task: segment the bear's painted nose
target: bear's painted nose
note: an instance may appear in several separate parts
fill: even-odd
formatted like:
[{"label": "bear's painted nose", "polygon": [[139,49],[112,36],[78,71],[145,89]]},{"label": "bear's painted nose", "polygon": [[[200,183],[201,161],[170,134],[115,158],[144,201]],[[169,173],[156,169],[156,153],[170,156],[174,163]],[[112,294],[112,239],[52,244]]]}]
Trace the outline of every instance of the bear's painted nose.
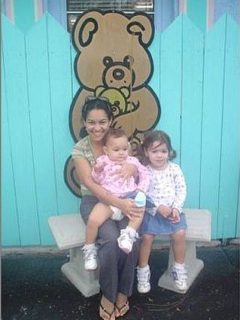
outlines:
[{"label": "bear's painted nose", "polygon": [[123,70],[119,68],[118,68],[114,70],[113,73],[113,78],[116,80],[122,80],[124,78],[124,74],[125,75]]}]

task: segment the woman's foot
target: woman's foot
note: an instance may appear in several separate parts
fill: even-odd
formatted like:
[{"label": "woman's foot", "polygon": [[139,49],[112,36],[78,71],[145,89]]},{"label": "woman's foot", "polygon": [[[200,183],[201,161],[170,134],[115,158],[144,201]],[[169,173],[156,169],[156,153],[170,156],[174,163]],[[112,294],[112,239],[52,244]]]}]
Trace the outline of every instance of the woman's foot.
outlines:
[{"label": "woman's foot", "polygon": [[103,295],[100,303],[99,312],[99,314],[101,319],[106,320],[115,320],[115,311],[114,304],[112,303],[107,299],[106,299]]},{"label": "woman's foot", "polygon": [[115,306],[115,317],[117,318],[125,315],[129,310],[129,304],[127,296],[120,293],[119,292]]}]

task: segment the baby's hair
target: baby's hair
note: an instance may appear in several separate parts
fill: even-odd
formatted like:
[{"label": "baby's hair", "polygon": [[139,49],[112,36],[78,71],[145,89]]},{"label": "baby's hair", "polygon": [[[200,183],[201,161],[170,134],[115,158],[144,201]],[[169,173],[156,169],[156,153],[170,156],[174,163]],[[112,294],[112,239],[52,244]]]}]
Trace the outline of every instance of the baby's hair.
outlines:
[{"label": "baby's hair", "polygon": [[166,144],[169,154],[169,159],[171,160],[175,158],[176,158],[176,152],[172,147],[171,140],[169,136],[164,131],[158,130],[154,130],[156,131],[150,131],[144,134],[144,138],[142,143],[142,147],[143,151],[149,149],[147,148],[151,147],[154,142],[157,141],[159,142],[159,145],[164,144]]},{"label": "baby's hair", "polygon": [[111,137],[115,138],[126,137],[127,141],[128,139],[127,135],[123,129],[119,128],[113,128],[111,126],[105,135],[103,139],[103,144],[106,145],[108,141]]}]

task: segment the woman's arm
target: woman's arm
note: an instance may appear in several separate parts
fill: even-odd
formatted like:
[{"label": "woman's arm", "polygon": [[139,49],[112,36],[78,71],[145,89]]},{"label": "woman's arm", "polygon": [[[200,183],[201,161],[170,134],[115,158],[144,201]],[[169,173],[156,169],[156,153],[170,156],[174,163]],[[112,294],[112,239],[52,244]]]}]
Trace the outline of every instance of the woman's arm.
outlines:
[{"label": "woman's arm", "polygon": [[102,202],[108,205],[112,205],[117,207],[127,216],[131,219],[132,216],[141,216],[143,213],[143,209],[136,207],[134,201],[131,199],[121,199],[113,195],[106,190],[95,182],[92,177],[91,171],[91,167],[88,161],[83,157],[79,158],[75,158],[74,163],[77,173],[77,175],[82,184],[83,184]]}]

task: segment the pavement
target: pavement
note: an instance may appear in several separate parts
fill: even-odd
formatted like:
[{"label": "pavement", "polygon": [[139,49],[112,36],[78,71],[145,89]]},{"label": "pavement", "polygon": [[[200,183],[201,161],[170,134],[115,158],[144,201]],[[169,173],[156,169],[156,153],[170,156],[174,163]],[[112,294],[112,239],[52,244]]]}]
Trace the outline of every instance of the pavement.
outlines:
[{"label": "pavement", "polygon": [[[150,293],[144,295],[137,292],[135,283],[133,294],[129,301],[131,308],[125,317],[119,319],[134,320],[234,320],[239,320],[239,244],[229,244],[206,247],[197,247],[197,256],[204,261],[204,268],[186,294],[180,294],[157,287],[158,279],[167,267],[168,259],[168,249],[152,250],[150,261],[152,276],[151,281],[152,289]],[[56,249],[40,250],[34,249],[8,250],[2,249],[2,320],[95,320],[99,319],[98,310],[100,294],[86,299],[65,277],[61,272],[61,267],[68,259],[68,251],[60,252]]]}]

